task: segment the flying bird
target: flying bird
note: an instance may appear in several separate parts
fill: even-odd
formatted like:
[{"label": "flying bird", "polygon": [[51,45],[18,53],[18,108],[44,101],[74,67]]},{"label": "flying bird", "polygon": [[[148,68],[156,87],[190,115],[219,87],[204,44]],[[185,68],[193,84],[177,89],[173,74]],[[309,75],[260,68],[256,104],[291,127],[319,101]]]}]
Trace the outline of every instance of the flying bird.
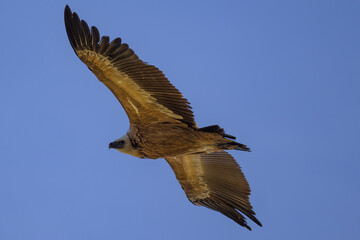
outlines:
[{"label": "flying bird", "polygon": [[77,14],[66,5],[64,16],[67,35],[71,45],[76,54],[80,58],[102,83],[106,85],[115,96],[123,107],[129,119],[130,125],[129,131],[125,135],[109,144],[109,148],[113,148],[123,153],[137,157],[154,159],[163,158],[167,161],[188,198],[193,204],[206,207],[221,213],[250,230],[243,214],[260,226],[262,226],[255,214],[249,201],[250,187],[238,164],[226,150],[234,150],[251,151],[246,145],[236,142],[234,136],[226,134],[222,128],[216,125],[199,128],[196,123],[189,103],[177,89],[173,86],[159,69],[142,61],[126,43],[122,43],[121,39],[117,38],[111,41],[108,36],[100,36],[98,29],[92,25],[90,29],[84,20],[80,20]]}]

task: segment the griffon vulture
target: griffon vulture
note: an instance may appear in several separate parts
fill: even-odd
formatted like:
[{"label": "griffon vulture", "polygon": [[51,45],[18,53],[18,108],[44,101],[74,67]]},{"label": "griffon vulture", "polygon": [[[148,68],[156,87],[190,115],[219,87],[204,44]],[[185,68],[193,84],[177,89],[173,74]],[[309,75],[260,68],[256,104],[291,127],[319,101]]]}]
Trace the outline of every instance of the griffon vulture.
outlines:
[{"label": "griffon vulture", "polygon": [[78,15],[66,6],[64,15],[66,30],[71,45],[76,54],[96,76],[99,80],[109,88],[122,105],[130,121],[130,130],[122,137],[109,144],[109,148],[113,148],[119,151],[136,157],[153,159],[164,158],[169,163],[189,200],[195,205],[204,206],[221,213],[230,218],[237,223],[251,230],[242,213],[259,225],[261,224],[256,217],[249,200],[250,190],[248,183],[239,166],[230,154],[223,150],[234,150],[251,151],[244,145],[234,141],[235,137],[227,134],[217,125],[199,128],[194,120],[194,116],[189,103],[177,89],[173,86],[159,69],[140,60],[133,50],[118,37],[110,42],[109,36],[100,36],[98,29],[92,25],[90,29],[85,21],[79,19]]}]

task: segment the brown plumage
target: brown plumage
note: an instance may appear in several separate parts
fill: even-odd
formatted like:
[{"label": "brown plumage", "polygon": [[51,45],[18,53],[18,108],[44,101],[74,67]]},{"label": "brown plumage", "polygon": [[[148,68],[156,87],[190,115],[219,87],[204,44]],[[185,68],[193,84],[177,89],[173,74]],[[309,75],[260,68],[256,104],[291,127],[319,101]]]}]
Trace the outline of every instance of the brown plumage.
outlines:
[{"label": "brown plumage", "polygon": [[77,55],[88,67],[95,74],[97,78],[109,88],[122,105],[130,120],[130,130],[124,136],[109,144],[109,147],[137,157],[155,159],[164,157],[171,167],[190,201],[196,205],[201,205],[220,212],[246,228],[250,229],[241,213],[245,215],[261,226],[261,224],[256,218],[249,201],[250,188],[240,168],[232,156],[223,150],[235,150],[250,151],[245,145],[233,141],[234,137],[225,133],[223,129],[216,125],[198,128],[194,120],[194,116],[189,103],[182,95],[168,80],[159,69],[140,60],[126,43],[122,43],[119,37],[110,42],[109,37],[105,36],[101,37],[96,27],[89,28],[86,22],[82,20],[66,6],[65,11],[65,24],[68,37],[72,47]]}]

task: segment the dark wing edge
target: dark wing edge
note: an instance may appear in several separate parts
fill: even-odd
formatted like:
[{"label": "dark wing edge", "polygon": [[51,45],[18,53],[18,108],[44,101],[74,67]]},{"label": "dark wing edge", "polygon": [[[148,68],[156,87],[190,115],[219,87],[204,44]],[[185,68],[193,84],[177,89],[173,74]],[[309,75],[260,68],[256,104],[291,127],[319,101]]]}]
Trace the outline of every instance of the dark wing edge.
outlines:
[{"label": "dark wing edge", "polygon": [[260,226],[263,226],[256,217],[249,200],[250,188],[248,183],[240,167],[231,155],[226,152],[222,151],[198,155],[189,155],[167,158],[165,159],[170,165],[187,196],[193,204],[203,206],[219,212],[228,217],[240,225],[251,230],[241,212],[253,221]]},{"label": "dark wing edge", "polygon": [[[76,12],[72,13],[70,7],[66,5],[64,13],[65,26],[68,38],[73,49],[79,58],[78,51],[87,50],[97,55],[101,55],[104,59],[109,61],[117,70],[126,75],[145,91],[149,93],[157,102],[181,117],[180,121],[191,127],[197,128],[191,108],[190,104],[176,88],[172,85],[161,71],[153,65],[149,65],[140,60],[134,52],[126,43],[122,43],[121,39],[117,38],[110,42],[109,36],[100,36],[98,29],[93,26],[90,29],[84,20],[80,20]],[[95,72],[88,66],[91,71]]]}]

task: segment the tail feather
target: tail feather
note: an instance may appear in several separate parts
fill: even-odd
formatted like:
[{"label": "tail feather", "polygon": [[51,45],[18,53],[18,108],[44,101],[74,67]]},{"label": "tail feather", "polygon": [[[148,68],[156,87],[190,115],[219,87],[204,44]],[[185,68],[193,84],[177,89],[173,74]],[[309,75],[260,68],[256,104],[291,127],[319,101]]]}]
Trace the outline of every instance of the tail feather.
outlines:
[{"label": "tail feather", "polygon": [[232,142],[228,144],[231,146],[234,146],[233,150],[234,149],[243,151],[247,151],[249,152],[251,151],[250,148],[249,149],[246,145],[236,142]]},{"label": "tail feather", "polygon": [[224,137],[231,139],[236,139],[236,137],[231,135],[226,134],[223,128],[222,128],[218,125],[213,125],[205,127],[198,129],[201,131],[206,132],[217,133],[223,136]]},{"label": "tail feather", "polygon": [[229,142],[221,143],[217,146],[220,148],[226,150],[234,150],[232,149],[238,150],[251,152],[250,147],[249,149],[246,145],[233,141]]},{"label": "tail feather", "polygon": [[236,139],[236,137],[231,135],[226,134],[223,128],[222,128],[218,125],[213,125],[205,127],[199,129],[200,131],[212,133],[216,133],[221,135],[225,138],[229,138],[223,140],[225,141],[217,145],[220,149],[229,150],[235,149],[236,150],[246,151],[250,152],[250,148],[243,144],[230,140],[228,139]]}]

